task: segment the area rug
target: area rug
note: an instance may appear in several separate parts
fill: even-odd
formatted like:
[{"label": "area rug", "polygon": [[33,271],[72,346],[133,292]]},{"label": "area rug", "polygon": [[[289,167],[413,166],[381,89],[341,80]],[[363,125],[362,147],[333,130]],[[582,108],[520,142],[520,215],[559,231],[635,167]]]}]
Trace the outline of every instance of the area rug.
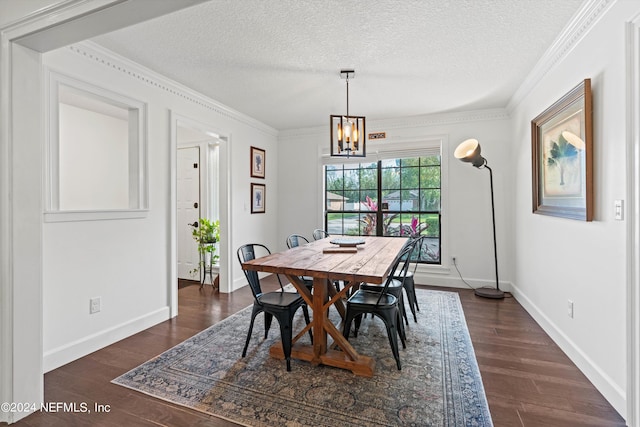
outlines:
[{"label": "area rug", "polygon": [[[372,378],[357,377],[349,371],[323,366],[311,366],[308,362],[292,360],[292,371],[287,373],[284,361],[271,358],[268,350],[279,338],[279,329],[274,319],[268,339],[263,339],[264,327],[262,314],[257,317],[247,356],[241,357],[251,314],[249,307],[198,334],[164,353],[117,378],[113,382],[149,395],[248,426],[453,426],[493,426],[478,367],[459,298],[457,293],[418,289],[417,293],[419,306],[418,323],[411,321],[407,329],[407,348],[400,351],[402,370],[397,370],[382,321],[371,317],[364,319],[357,338],[351,337],[350,341],[358,352],[376,359],[375,374]],[[304,324],[300,310],[294,331],[299,331]],[[338,317],[332,308],[329,314]]]}]

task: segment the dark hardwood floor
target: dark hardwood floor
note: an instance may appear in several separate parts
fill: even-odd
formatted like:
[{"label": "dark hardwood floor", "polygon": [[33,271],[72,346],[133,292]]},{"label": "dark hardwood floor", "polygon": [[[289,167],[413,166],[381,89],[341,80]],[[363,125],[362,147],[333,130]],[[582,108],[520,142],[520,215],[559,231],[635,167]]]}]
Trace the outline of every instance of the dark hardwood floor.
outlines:
[{"label": "dark hardwood floor", "polygon": [[[499,427],[526,426],[625,426],[624,421],[611,406],[514,299],[493,300],[476,297],[471,290],[433,288],[459,292],[482,376],[494,424]],[[231,422],[181,407],[110,383],[112,379],[144,362],[202,330],[252,303],[252,297],[247,287],[230,294],[213,293],[210,285],[201,290],[197,283],[182,282],[179,291],[179,316],[45,374],[45,402],[86,402],[93,413],[36,413],[15,424],[20,427],[37,426],[235,426]],[[108,406],[109,413],[94,413],[95,403]],[[265,291],[276,287],[275,281],[266,279]]]}]

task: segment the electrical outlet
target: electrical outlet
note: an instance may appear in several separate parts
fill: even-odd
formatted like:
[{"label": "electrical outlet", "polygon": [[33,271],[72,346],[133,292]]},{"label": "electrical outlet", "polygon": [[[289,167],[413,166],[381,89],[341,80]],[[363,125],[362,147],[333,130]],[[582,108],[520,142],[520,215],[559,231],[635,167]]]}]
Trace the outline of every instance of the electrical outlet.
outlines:
[{"label": "electrical outlet", "polygon": [[90,314],[94,314],[100,312],[101,310],[101,297],[90,298]]},{"label": "electrical outlet", "polygon": [[567,315],[571,318],[575,317],[574,316],[574,303],[572,300],[568,300],[567,303]]}]

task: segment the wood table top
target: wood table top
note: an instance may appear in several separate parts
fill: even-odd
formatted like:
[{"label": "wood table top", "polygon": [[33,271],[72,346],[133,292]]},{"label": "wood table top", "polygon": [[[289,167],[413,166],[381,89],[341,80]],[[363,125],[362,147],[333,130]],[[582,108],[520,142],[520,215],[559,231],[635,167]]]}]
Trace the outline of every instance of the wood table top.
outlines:
[{"label": "wood table top", "polygon": [[337,246],[329,242],[336,236],[333,236],[296,247],[243,263],[245,269],[289,275],[302,276],[357,282],[382,283],[389,272],[395,259],[408,239],[404,238],[392,237],[362,236],[365,243],[359,246],[356,253],[323,253],[324,248],[336,248]]}]

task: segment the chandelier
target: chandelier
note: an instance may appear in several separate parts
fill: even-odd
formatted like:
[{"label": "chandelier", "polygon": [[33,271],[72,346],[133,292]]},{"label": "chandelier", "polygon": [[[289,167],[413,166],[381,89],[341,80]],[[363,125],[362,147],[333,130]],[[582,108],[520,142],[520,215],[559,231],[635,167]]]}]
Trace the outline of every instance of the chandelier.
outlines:
[{"label": "chandelier", "polygon": [[366,153],[365,138],[366,140],[365,121],[365,117],[359,116],[351,116],[349,113],[349,78],[354,79],[355,71],[352,69],[342,69],[340,72],[341,79],[346,79],[346,115],[330,115],[330,141],[331,147],[330,155],[336,157],[365,157]]}]

